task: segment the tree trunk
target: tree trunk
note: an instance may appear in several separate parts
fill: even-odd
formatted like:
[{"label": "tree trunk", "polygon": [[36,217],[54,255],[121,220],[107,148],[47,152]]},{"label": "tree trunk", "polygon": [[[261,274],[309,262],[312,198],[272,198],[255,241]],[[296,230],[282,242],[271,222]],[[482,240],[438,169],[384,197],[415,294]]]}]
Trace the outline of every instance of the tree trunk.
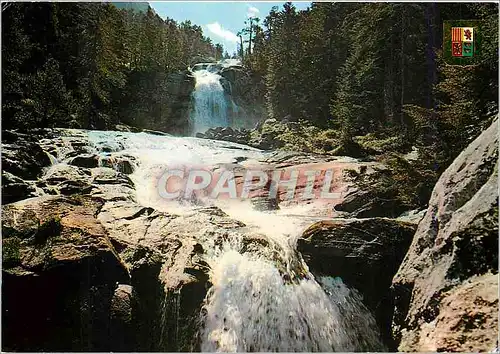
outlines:
[{"label": "tree trunk", "polygon": [[251,54],[252,44],[252,40],[253,20],[254,19],[250,18],[249,35],[249,45],[248,52],[250,56]]},{"label": "tree trunk", "polygon": [[406,127],[403,108],[404,104],[405,84],[405,67],[404,52],[405,24],[404,22],[405,18],[405,5],[401,3],[401,61],[401,87],[400,110],[400,123],[402,128],[406,133]]},{"label": "tree trunk", "polygon": [[244,58],[243,40],[242,35],[238,36],[240,37],[240,52],[241,60],[245,59]]}]

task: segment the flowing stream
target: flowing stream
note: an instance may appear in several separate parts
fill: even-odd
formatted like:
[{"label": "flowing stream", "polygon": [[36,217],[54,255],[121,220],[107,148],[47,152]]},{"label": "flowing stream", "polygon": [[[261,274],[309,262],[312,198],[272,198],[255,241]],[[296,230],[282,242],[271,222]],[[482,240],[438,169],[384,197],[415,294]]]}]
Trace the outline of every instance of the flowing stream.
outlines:
[{"label": "flowing stream", "polygon": [[[254,211],[245,201],[210,201],[232,217],[244,222],[269,238],[273,252],[242,252],[242,238],[237,236],[230,238],[221,245],[216,246],[208,240],[204,246],[206,261],[210,267],[209,275],[212,286],[207,295],[201,316],[203,325],[200,329],[202,351],[244,352],[249,351],[284,351],[288,352],[307,351],[350,351],[383,350],[373,317],[362,303],[361,298],[355,290],[347,288],[339,278],[322,277],[315,279],[295,249],[295,242],[302,230],[312,222],[307,216],[307,210],[303,210],[303,217],[287,214],[286,209],[274,213]],[[88,135],[92,143],[102,155],[104,146],[114,151],[114,157],[126,157],[135,162],[134,172],[131,176],[136,188],[138,203],[168,212],[183,213],[192,213],[194,209],[188,202],[163,200],[159,195],[156,186],[159,176],[163,173],[166,166],[183,164],[210,165],[240,161],[255,161],[266,158],[269,153],[242,145],[225,142],[186,137],[158,136],[142,133],[100,132],[92,131]]]},{"label": "flowing stream", "polygon": [[[193,66],[190,70],[195,80],[195,87],[192,96],[193,107],[190,116],[191,126],[193,135],[197,133],[204,133],[208,128],[225,127],[247,127],[249,123],[242,115],[245,111],[234,102],[231,95],[227,91],[231,92],[231,83],[220,75],[222,70],[232,67],[241,67],[241,62],[237,59],[225,59],[215,63],[200,63]],[[223,81],[227,87],[224,87]]]}]

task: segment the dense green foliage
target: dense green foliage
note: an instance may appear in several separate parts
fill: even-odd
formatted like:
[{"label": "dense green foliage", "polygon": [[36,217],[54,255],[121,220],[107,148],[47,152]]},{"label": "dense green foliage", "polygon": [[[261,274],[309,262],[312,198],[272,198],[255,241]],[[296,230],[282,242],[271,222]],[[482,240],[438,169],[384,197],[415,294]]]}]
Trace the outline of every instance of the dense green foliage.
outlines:
[{"label": "dense green foliage", "polygon": [[[278,120],[304,121],[322,129],[325,134],[314,133],[305,139],[313,143],[312,149],[341,155],[362,156],[377,154],[382,161],[391,168],[384,178],[376,177],[377,181],[365,181],[385,194],[390,187],[393,195],[404,205],[417,207],[425,204],[431,188],[440,174],[451,162],[484,128],[498,112],[498,4],[484,3],[315,3],[306,11],[297,11],[291,3],[286,3],[281,10],[275,7],[264,20],[261,35],[255,37],[253,54],[246,53],[245,63],[264,80],[268,116]],[[448,65],[443,59],[443,20],[481,20],[480,63],[463,67]],[[401,164],[403,154],[409,152],[414,147],[418,150],[418,159]],[[311,144],[299,143],[309,150]]]},{"label": "dense green foliage", "polygon": [[[264,20],[262,31],[255,30],[254,48],[251,55],[248,50],[244,61],[264,82],[268,116],[277,120],[298,121],[307,128],[300,133],[294,132],[292,140],[284,133],[276,134],[284,146],[341,155],[359,156],[376,155],[389,168],[359,183],[381,195],[389,196],[408,208],[424,206],[439,175],[451,162],[491,121],[498,112],[498,5],[485,3],[314,3],[307,11],[297,11],[291,3],[286,3],[281,10],[275,7]],[[474,65],[462,66],[448,65],[443,58],[443,20],[480,20],[480,61]],[[417,153],[417,159],[408,160],[403,156],[413,148]],[[317,132],[311,125],[318,127],[323,131]]]},{"label": "dense green foliage", "polygon": [[179,24],[169,19],[163,20],[150,9],[144,12],[118,8],[110,3],[2,3],[2,123],[4,129],[60,126],[104,129],[119,122],[139,126],[167,128],[172,122],[169,107],[172,100],[166,91],[166,82],[171,74],[186,68],[194,57],[222,56],[222,46],[214,46],[203,34],[201,27],[187,21]]},{"label": "dense green foliage", "polygon": [[[407,148],[414,144],[426,147],[436,143],[436,150],[445,149],[446,153],[442,158],[447,161],[458,153],[474,137],[498,110],[498,4],[476,3],[453,4],[413,3],[315,3],[306,11],[297,11],[291,3],[286,3],[281,10],[275,7],[263,22],[262,36],[256,36],[252,55],[247,50],[246,63],[265,80],[268,113],[270,117],[280,120],[286,117],[307,120],[319,127],[334,129],[340,132],[345,144],[352,144],[353,136],[375,134],[384,139],[390,136],[401,136]],[[443,20],[474,19],[482,21],[481,63],[474,66],[460,67],[447,65],[442,58],[442,26]]]}]

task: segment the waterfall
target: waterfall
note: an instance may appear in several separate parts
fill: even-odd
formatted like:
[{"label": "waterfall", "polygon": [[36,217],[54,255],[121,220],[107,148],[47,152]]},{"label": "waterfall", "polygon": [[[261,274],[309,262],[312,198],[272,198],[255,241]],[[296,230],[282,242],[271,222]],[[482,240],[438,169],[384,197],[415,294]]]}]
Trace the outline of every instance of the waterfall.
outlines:
[{"label": "waterfall", "polygon": [[209,292],[204,310],[204,324],[201,350],[205,352],[300,352],[365,351],[384,350],[376,335],[375,322],[361,303],[357,294],[346,287],[339,278],[323,278],[323,287],[309,274],[293,281],[286,280],[273,262],[263,257],[243,255],[234,249],[229,249],[209,263],[212,268],[211,278],[213,285]]},{"label": "waterfall", "polygon": [[361,297],[354,289],[349,289],[340,278],[321,277],[316,279],[295,249],[296,241],[301,231],[309,222],[284,215],[269,214],[233,206],[225,210],[229,215],[243,221],[250,227],[255,227],[267,236],[270,242],[268,248],[250,253],[243,252],[243,239],[229,238],[224,244],[208,253],[206,260],[210,267],[210,277],[212,285],[208,293],[203,311],[203,322],[201,351],[207,352],[324,352],[383,351],[375,321],[362,302]]},{"label": "waterfall", "polygon": [[195,78],[195,88],[193,94],[193,101],[194,105],[191,118],[193,133],[204,132],[209,128],[218,127],[224,127],[229,125],[227,114],[228,104],[224,89],[220,82],[221,76],[217,74],[213,64],[207,64],[203,69],[194,71],[193,74]]},{"label": "waterfall", "polygon": [[[253,230],[267,238],[268,244],[249,250],[244,247],[244,234],[232,233],[221,244],[212,239],[210,234],[203,235],[199,242],[203,245],[205,262],[209,267],[210,288],[207,293],[200,316],[201,328],[199,328],[201,350],[208,352],[284,351],[288,352],[307,351],[381,351],[385,349],[380,341],[374,318],[363,304],[360,295],[353,289],[348,288],[339,278],[314,277],[296,250],[296,241],[302,230],[310,223],[309,219],[286,214],[258,212],[245,203],[235,204],[231,201],[211,201],[233,218],[244,222],[247,230]],[[194,213],[193,207],[176,201],[167,202],[159,197],[154,185],[166,165],[180,163],[206,165],[230,163],[243,157],[248,161],[266,158],[268,153],[233,143],[200,139],[150,135],[143,133],[97,132],[89,132],[89,139],[97,151],[103,151],[102,146],[121,146],[122,150],[112,153],[118,156],[132,156],[137,164],[131,178],[135,185],[139,204],[170,213]],[[210,94],[202,88],[215,88],[219,86],[217,75],[199,71],[195,96],[200,108],[206,109],[208,105],[224,98],[211,90]],[[204,110],[197,110],[198,128],[206,124],[218,125],[225,118],[222,114],[215,117]],[[166,318],[175,314],[168,313]]]}]

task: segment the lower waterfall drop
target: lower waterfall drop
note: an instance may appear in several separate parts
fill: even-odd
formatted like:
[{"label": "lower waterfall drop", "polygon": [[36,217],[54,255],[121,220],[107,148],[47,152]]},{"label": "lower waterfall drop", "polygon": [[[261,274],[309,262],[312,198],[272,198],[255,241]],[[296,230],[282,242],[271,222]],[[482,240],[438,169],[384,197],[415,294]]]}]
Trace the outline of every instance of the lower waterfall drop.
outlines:
[{"label": "lower waterfall drop", "polygon": [[[293,271],[291,266],[277,267],[277,262],[257,253],[242,253],[234,243],[228,242],[222,251],[208,259],[211,270],[210,277],[213,284],[208,293],[202,315],[204,326],[201,330],[201,351],[206,352],[322,352],[383,351],[384,347],[380,341],[377,327],[374,318],[364,306],[358,293],[346,287],[339,278],[323,277],[319,279],[320,285],[309,272],[302,260],[283,259],[284,264],[298,263],[303,271]],[[284,257],[295,253],[287,252]]]}]

